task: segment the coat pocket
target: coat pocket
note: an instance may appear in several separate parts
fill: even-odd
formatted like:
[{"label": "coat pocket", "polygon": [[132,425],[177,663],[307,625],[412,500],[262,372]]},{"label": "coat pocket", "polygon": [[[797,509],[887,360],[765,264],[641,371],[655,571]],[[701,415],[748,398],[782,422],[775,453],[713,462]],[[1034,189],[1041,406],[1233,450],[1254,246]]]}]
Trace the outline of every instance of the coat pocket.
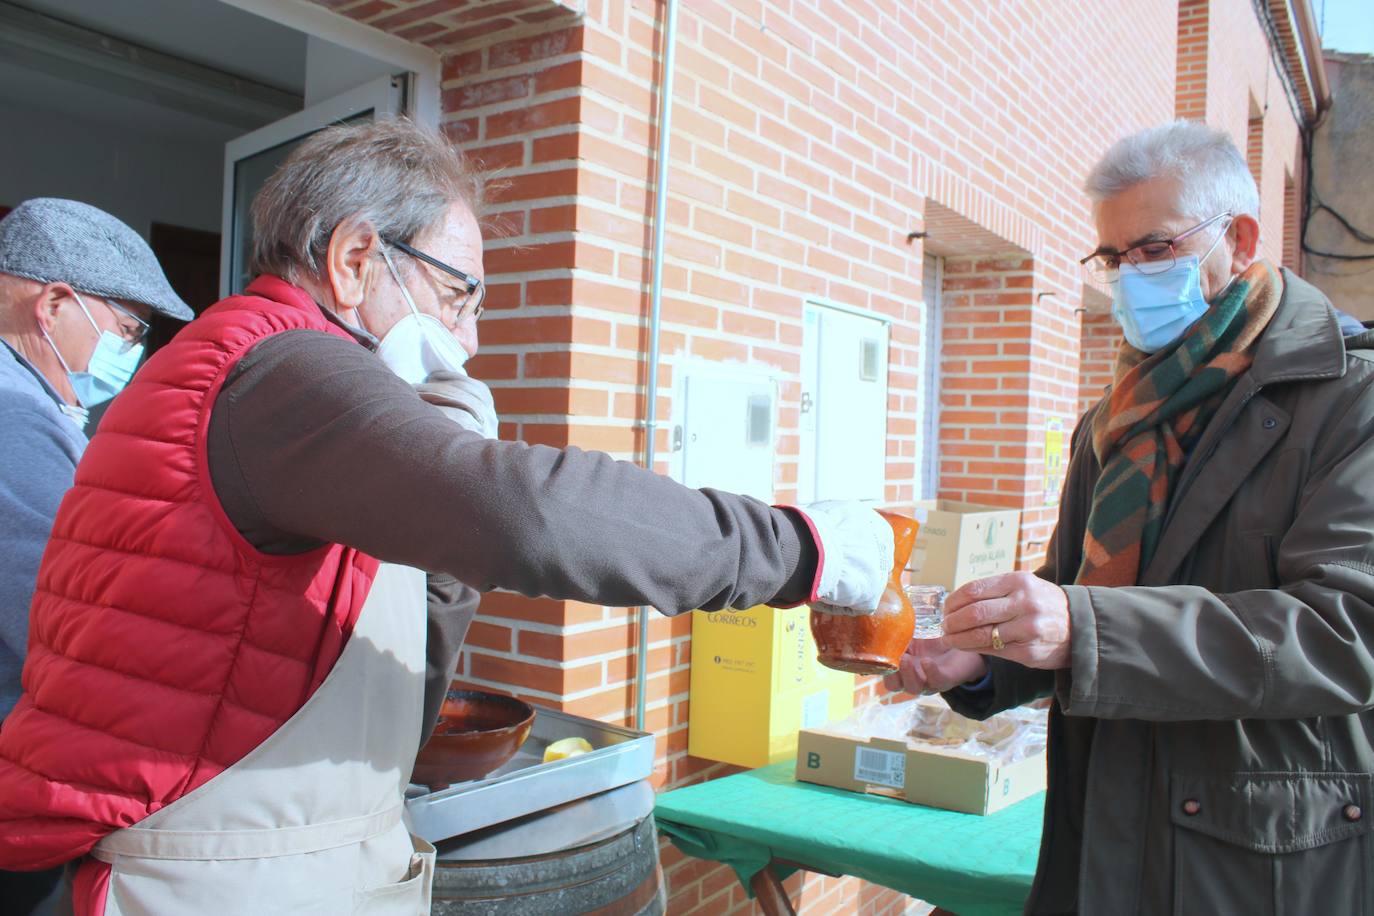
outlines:
[{"label": "coat pocket", "polygon": [[1372,914],[1368,888],[1371,859],[1370,810],[1371,774],[1363,773],[1254,772],[1220,777],[1171,776],[1171,819],[1173,826],[1173,911],[1178,914],[1242,913],[1281,916],[1315,913]]}]

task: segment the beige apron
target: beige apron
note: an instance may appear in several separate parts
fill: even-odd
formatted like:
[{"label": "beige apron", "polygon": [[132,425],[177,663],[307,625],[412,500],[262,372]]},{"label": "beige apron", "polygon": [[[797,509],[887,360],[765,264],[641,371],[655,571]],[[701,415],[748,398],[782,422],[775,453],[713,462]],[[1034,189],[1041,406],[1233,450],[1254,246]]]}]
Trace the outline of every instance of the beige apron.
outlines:
[{"label": "beige apron", "polygon": [[420,739],[424,687],[426,590],[424,573],[412,568],[383,564],[344,651],[322,685],[296,714],[246,757],[204,785],[131,827],[114,832],[95,846],[92,855],[112,865],[105,912],[110,916],[157,916],[186,913],[247,914],[428,914],[435,849],[408,831],[402,820],[402,798]]}]

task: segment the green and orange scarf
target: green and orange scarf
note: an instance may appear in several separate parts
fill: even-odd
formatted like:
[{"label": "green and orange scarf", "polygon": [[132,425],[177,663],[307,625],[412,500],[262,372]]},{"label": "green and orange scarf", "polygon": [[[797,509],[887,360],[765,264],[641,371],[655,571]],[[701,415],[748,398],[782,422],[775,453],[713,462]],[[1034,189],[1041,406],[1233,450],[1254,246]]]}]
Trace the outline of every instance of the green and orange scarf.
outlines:
[{"label": "green and orange scarf", "polygon": [[1102,470],[1094,490],[1077,584],[1117,586],[1134,585],[1156,551],[1170,498],[1188,456],[1237,378],[1251,366],[1257,342],[1274,315],[1283,291],[1283,278],[1269,262],[1258,261],[1245,271],[1175,347],[1148,355],[1122,342],[1114,372],[1114,384],[1105,408],[1093,420],[1092,444]]}]

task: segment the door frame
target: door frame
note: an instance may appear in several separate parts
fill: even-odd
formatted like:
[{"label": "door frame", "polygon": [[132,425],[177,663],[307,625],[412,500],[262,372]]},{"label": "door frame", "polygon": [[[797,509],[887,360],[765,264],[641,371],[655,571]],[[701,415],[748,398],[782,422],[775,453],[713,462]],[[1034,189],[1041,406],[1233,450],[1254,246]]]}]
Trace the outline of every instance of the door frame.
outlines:
[{"label": "door frame", "polygon": [[235,164],[240,160],[271,149],[367,111],[374,111],[381,117],[397,114],[403,105],[407,80],[404,75],[382,77],[327,99],[293,114],[229,141],[225,144],[221,226],[220,292],[222,297],[230,296],[235,267],[233,262],[236,220],[235,205]]},{"label": "door frame", "polygon": [[[940,459],[940,430],[942,366],[944,322],[943,293],[945,258],[940,255],[926,255],[934,260],[932,289],[923,289],[923,313],[918,400],[920,441],[919,446],[920,463],[918,499],[939,499],[941,474]],[[923,260],[923,285],[927,274]]]},{"label": "door frame", "polygon": [[288,27],[366,55],[414,74],[413,99],[408,102],[408,114],[422,125],[438,128],[440,116],[441,55],[436,51],[355,21],[308,0],[219,0],[225,3]]}]

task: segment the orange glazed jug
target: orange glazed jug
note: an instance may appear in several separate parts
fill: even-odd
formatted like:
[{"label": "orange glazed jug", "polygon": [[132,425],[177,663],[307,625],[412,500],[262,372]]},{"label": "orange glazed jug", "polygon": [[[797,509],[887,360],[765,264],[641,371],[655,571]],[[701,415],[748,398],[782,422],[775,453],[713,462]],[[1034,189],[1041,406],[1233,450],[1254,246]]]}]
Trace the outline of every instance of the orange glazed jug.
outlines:
[{"label": "orange glazed jug", "polygon": [[811,611],[810,625],[818,650],[818,662],[830,668],[864,675],[880,675],[896,671],[901,657],[912,637],[914,629],[914,611],[900,583],[900,576],[910,557],[919,525],[913,518],[881,510],[879,514],[891,525],[894,535],[894,559],[889,583],[875,612],[865,616],[845,616]]}]

